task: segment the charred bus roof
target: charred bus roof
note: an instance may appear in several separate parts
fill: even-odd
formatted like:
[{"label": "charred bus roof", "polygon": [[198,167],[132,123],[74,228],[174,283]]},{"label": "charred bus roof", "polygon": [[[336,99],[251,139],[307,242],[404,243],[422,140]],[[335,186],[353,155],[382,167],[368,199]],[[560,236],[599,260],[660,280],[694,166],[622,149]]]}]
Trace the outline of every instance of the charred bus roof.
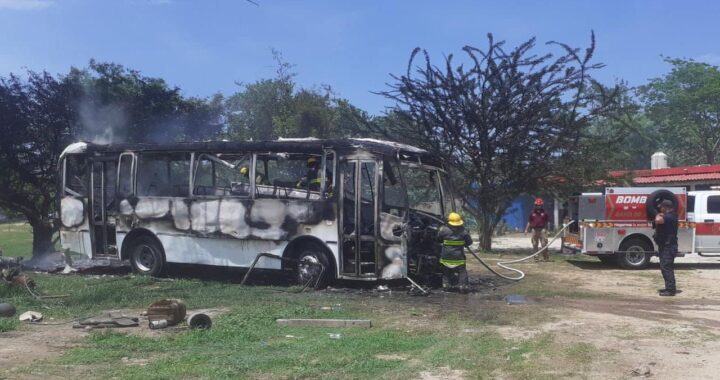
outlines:
[{"label": "charred bus roof", "polygon": [[[326,149],[333,149],[339,154],[351,154],[364,151],[370,153],[391,156],[399,156],[402,160],[413,161],[440,167],[442,162],[426,150],[405,144],[382,140],[357,138],[341,139],[290,138],[268,141],[227,142],[223,141],[171,143],[167,144],[145,143],[102,144],[86,143],[79,143],[71,144],[64,154],[84,152],[93,153],[120,153],[128,151],[138,152],[149,151],[176,151],[230,153],[235,152],[257,152],[318,153]],[[79,145],[85,145],[79,149]]]}]

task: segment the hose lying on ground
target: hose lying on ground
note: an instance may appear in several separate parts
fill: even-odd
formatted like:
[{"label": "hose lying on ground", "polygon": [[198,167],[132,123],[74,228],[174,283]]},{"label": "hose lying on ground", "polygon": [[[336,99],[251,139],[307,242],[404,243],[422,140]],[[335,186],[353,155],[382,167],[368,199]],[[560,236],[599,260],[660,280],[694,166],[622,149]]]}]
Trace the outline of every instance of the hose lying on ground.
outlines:
[{"label": "hose lying on ground", "polygon": [[502,278],[510,280],[517,281],[521,280],[525,277],[525,273],[520,270],[507,266],[507,264],[511,264],[521,262],[527,260],[536,256],[549,247],[567,228],[576,221],[571,221],[563,227],[547,244],[534,253],[528,256],[518,259],[507,261],[502,261],[497,263],[498,266],[502,268],[511,271],[516,272],[520,275],[517,277],[511,277],[501,274],[494,270],[483,261],[473,250],[468,247],[468,251],[485,267],[490,271],[496,275]]}]

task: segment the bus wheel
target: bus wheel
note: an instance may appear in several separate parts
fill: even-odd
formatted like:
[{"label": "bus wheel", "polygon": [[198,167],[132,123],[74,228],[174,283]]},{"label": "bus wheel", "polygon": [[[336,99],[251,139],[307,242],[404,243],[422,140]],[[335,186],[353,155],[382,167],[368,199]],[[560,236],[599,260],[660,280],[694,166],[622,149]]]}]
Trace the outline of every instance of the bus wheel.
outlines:
[{"label": "bus wheel", "polygon": [[328,285],[332,276],[332,270],[327,255],[324,251],[324,249],[313,244],[309,244],[301,247],[298,257],[298,262],[296,272],[297,283],[301,286],[307,285],[312,287],[323,288]]},{"label": "bus wheel", "polygon": [[130,262],[135,272],[142,274],[153,276],[160,276],[163,272],[165,264],[165,260],[162,246],[157,240],[149,236],[138,236],[132,243],[130,251]]},{"label": "bus wheel", "polygon": [[645,269],[649,264],[651,255],[647,252],[652,252],[653,248],[644,240],[635,238],[631,238],[621,244],[620,248],[621,252],[618,253],[618,262],[623,269]]}]

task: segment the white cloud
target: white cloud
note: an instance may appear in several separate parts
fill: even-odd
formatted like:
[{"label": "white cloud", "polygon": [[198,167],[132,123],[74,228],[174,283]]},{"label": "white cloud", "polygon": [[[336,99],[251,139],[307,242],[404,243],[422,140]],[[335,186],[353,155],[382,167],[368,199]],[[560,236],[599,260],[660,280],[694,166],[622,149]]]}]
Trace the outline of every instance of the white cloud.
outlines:
[{"label": "white cloud", "polygon": [[720,54],[714,53],[708,53],[706,54],[700,55],[693,58],[696,61],[710,64],[711,65],[720,65]]},{"label": "white cloud", "polygon": [[40,10],[45,9],[49,7],[55,3],[51,0],[0,0],[0,10],[4,9],[13,10],[25,11]]}]

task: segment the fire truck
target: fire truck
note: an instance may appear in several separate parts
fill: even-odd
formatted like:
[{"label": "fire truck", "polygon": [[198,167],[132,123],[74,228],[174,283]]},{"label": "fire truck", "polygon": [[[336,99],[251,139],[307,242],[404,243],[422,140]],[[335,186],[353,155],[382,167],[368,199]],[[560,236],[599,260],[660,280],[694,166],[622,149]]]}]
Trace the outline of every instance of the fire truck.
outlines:
[{"label": "fire truck", "polygon": [[658,205],[664,200],[672,200],[679,219],[678,238],[678,256],[693,254],[704,256],[713,256],[720,255],[720,191],[699,191],[689,192],[683,187],[654,188],[650,187],[608,187],[604,192],[592,193],[584,193],[572,199],[571,206],[577,214],[577,227],[563,234],[563,249],[597,257],[604,263],[615,264],[627,269],[641,269],[647,267],[652,256],[657,255],[658,247],[654,240],[653,220],[658,212]]}]

